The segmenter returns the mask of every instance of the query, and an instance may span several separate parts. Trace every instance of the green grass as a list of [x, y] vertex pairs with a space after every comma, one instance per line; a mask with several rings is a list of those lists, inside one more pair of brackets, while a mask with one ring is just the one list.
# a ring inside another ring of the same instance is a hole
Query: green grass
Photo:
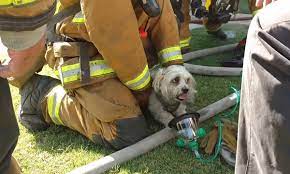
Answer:
[[239, 7], [239, 12], [244, 13], [248, 13], [249, 14], [250, 13], [248, 5], [248, 0], [240, 0]]
[[[62, 127], [53, 126], [46, 131], [34, 133], [28, 132], [24, 127], [20, 125], [20, 134], [19, 141], [14, 154], [19, 162], [24, 174], [62, 174], [68, 172], [77, 167], [98, 159], [113, 152], [90, 142], [86, 138], [75, 132]], [[138, 173], [145, 174], [149, 173], [154, 174], [182, 174], [186, 173], [199, 174], [219, 174], [233, 173], [234, 169], [226, 164], [219, 158], [214, 162], [207, 164], [203, 164], [195, 160], [193, 154], [186, 150], [182, 150], [175, 147], [175, 139], [146, 154], [124, 164], [113, 168], [107, 173], [114, 174], [129, 174]], [[229, 86], [233, 85], [239, 88], [240, 84], [240, 77], [216, 77], [196, 76], [198, 94], [195, 108], [199, 109], [208, 105], [230, 94]], [[203, 29], [198, 29], [193, 31], [193, 45], [192, 49], [195, 50], [222, 45], [236, 42], [246, 34], [246, 28], [242, 26], [235, 26], [227, 25], [224, 29], [237, 32], [236, 38], [225, 41], [219, 41], [207, 35]], [[226, 53], [207, 57], [203, 59], [192, 62], [198, 64], [217, 65], [220, 60], [233, 55]], [[17, 88], [11, 87], [15, 111], [17, 111], [19, 106], [19, 97]], [[212, 121], [208, 121], [201, 126], [208, 128], [212, 125]], [[153, 130], [160, 128], [160, 126], [151, 126]], [[46, 68], [42, 73], [50, 73]], [[237, 116], [237, 112], [234, 114]]]

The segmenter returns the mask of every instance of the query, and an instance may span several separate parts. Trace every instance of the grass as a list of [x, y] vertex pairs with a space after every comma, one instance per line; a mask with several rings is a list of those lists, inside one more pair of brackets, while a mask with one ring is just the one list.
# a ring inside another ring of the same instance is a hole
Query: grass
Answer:
[[[111, 153], [112, 152], [90, 142], [86, 138], [75, 132], [62, 127], [53, 126], [46, 131], [33, 133], [29, 132], [20, 125], [20, 134], [19, 141], [14, 154], [19, 162], [24, 174], [61, 174], [66, 173], [79, 166], [81, 166]], [[219, 158], [214, 162], [207, 164], [202, 164], [194, 159], [193, 154], [186, 150], [182, 150], [175, 147], [175, 140], [172, 140], [167, 143], [144, 155], [126, 163], [120, 166], [115, 167], [107, 173], [114, 174], [131, 174], [135, 173], [146, 174], [181, 174], [185, 173], [200, 174], [219, 174], [233, 173], [234, 169], [226, 164]], [[198, 85], [197, 87], [198, 91], [196, 103], [196, 109], [206, 106], [230, 94], [229, 86], [233, 85], [239, 88], [240, 82], [240, 77], [229, 77], [231, 78], [219, 77], [195, 76]], [[202, 29], [197, 29], [193, 31], [192, 49], [195, 50], [222, 45], [236, 42], [246, 35], [246, 28], [242, 26], [235, 26], [227, 25], [223, 29], [236, 32], [236, 38], [225, 41], [219, 41], [209, 35]], [[230, 58], [230, 53], [211, 56], [190, 63], [212, 65], [216, 65], [226, 57]], [[17, 88], [11, 87], [15, 111], [18, 110], [20, 100]], [[201, 126], [209, 128], [213, 121], [208, 121]], [[42, 73], [50, 73], [47, 69]], [[156, 130], [156, 125], [152, 127]]]

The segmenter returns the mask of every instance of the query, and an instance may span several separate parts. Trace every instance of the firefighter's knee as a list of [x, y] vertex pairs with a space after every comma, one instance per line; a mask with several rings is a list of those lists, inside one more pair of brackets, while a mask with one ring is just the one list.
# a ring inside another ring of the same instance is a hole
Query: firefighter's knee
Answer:
[[96, 143], [101, 144], [107, 147], [117, 150], [124, 148], [137, 142], [148, 136], [149, 130], [148, 132], [146, 121], [144, 117], [145, 116], [137, 116], [139, 117], [128, 118], [120, 120], [115, 121], [116, 131], [117, 132], [111, 133], [116, 135], [112, 139], [108, 140], [102, 136], [98, 135], [93, 135], [93, 141]]

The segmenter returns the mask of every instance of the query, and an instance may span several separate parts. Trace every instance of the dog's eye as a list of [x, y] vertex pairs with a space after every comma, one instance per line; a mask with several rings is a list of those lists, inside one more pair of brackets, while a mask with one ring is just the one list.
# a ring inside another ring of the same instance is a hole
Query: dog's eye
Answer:
[[187, 85], [190, 81], [190, 78], [187, 78], [186, 81]]
[[171, 81], [172, 83], [177, 84], [178, 84], [180, 79], [178, 78], [180, 77], [177, 77], [172, 80]]

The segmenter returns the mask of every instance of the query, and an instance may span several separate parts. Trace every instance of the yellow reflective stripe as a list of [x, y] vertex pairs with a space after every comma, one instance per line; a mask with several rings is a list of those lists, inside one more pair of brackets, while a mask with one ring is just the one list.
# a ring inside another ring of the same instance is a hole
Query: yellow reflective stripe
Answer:
[[38, 1], [36, 0], [0, 0], [0, 6], [18, 6], [25, 5]]
[[170, 62], [170, 61], [183, 60], [183, 59], [182, 55], [176, 55], [174, 56], [173, 56], [163, 61], [162, 64]]
[[61, 4], [59, 0], [57, 3], [56, 9], [55, 12], [54, 16], [55, 15], [60, 12], [60, 10]]
[[159, 52], [158, 55], [162, 64], [175, 60], [182, 60], [182, 57], [181, 50], [180, 46], [177, 46], [173, 47], [167, 48]]
[[109, 68], [106, 69], [95, 71], [92, 72], [91, 75], [93, 77], [101, 76], [107, 74], [114, 73], [113, 69]]
[[205, 6], [206, 10], [209, 10], [209, 8], [212, 2], [211, 0], [206, 0]]
[[63, 72], [75, 69], [80, 69], [80, 63], [77, 63], [75, 64], [62, 66], [61, 68], [62, 72]]
[[188, 43], [183, 43], [185, 44], [180, 44], [181, 49], [182, 48], [189, 47], [191, 45]]
[[64, 85], [66, 83], [67, 83], [80, 80], [80, 76], [78, 75], [72, 75], [74, 76], [65, 77], [63, 80]]
[[172, 52], [179, 51], [181, 50], [179, 46], [174, 46], [176, 47], [170, 47], [162, 50], [158, 53], [159, 57], [163, 55], [168, 54]]
[[[77, 81], [81, 79], [81, 74], [80, 63], [76, 63], [76, 64], [62, 66], [59, 71], [55, 71], [55, 74], [59, 77], [62, 82], [62, 84], [71, 83], [69, 82]], [[106, 62], [103, 60], [93, 60], [95, 61], [90, 61], [90, 76], [92, 77], [105, 76], [103, 75], [114, 73], [113, 69], [107, 66]]]
[[149, 83], [151, 79], [149, 69], [147, 64], [141, 74], [132, 80], [125, 82], [125, 85], [131, 89], [134, 90], [139, 90], [147, 86]]
[[180, 44], [185, 44], [190, 42], [191, 38], [192, 37], [189, 37], [180, 41]]
[[182, 48], [191, 46], [190, 45], [190, 43], [191, 37], [189, 37], [180, 41], [180, 47]]
[[77, 13], [74, 17], [72, 21], [72, 22], [77, 23], [84, 23], [85, 21], [84, 16], [82, 12], [83, 11], [81, 11]]
[[61, 103], [63, 99], [63, 98], [66, 94], [66, 92], [64, 88], [60, 85], [58, 85], [52, 89], [48, 95], [49, 96], [47, 102], [48, 108], [48, 112], [50, 117], [53, 122], [54, 123], [58, 125], [64, 125], [60, 117], [60, 113], [59, 115]]
[[252, 16], [254, 16], [261, 10], [259, 9], [257, 10], [256, 10], [252, 12]]

